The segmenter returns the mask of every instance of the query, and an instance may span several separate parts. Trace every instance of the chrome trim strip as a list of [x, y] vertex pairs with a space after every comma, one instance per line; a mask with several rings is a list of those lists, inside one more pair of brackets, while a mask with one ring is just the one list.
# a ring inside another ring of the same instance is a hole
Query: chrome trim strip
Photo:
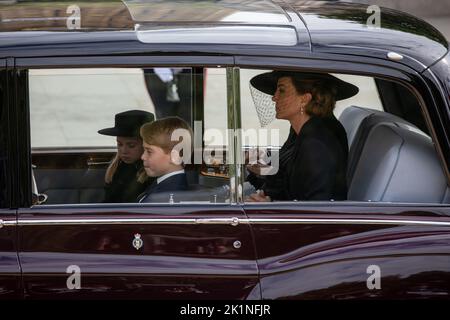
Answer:
[[194, 218], [188, 219], [170, 219], [148, 218], [140, 219], [142, 218], [119, 219], [58, 219], [25, 219], [19, 220], [18, 224], [19, 226], [54, 225], [118, 225], [143, 224], [171, 224], [176, 225], [180, 224], [191, 225], [206, 224], [223, 225], [221, 224], [236, 226], [241, 223], [242, 220], [248, 220], [235, 217], [230, 218], [225, 218], [195, 219]]
[[2, 220], [0, 218], [0, 229], [4, 227], [12, 226], [16, 226], [17, 225], [17, 221], [15, 220], [6, 220], [8, 221]]
[[18, 225], [21, 226], [49, 225], [115, 225], [143, 224], [188, 224], [188, 225], [196, 223], [196, 219], [131, 219], [122, 219], [119, 218], [115, 219], [40, 219], [42, 220], [34, 219], [19, 219]]
[[302, 219], [258, 219], [252, 218], [247, 220], [249, 220], [250, 224], [358, 224], [381, 225], [420, 225], [443, 226], [450, 226], [450, 222], [419, 221], [407, 220], [401, 220], [369, 219]]
[[228, 157], [227, 161], [229, 164], [228, 173], [229, 171], [230, 185], [230, 203], [234, 204], [238, 203], [237, 194], [238, 189], [237, 185], [236, 156], [235, 154], [236, 148], [235, 132], [237, 123], [236, 118], [236, 113], [235, 106], [236, 108], [235, 95], [235, 69], [232, 67], [227, 67], [226, 71], [227, 91], [227, 129], [229, 129], [228, 134], [229, 148], [227, 156]]
[[232, 73], [233, 113], [233, 118], [234, 124], [233, 128], [235, 133], [234, 136], [234, 162], [236, 177], [235, 184], [236, 182], [236, 202], [241, 205], [244, 204], [243, 189], [245, 178], [244, 164], [242, 144], [242, 129], [241, 103], [240, 82], [240, 67], [233, 67]]
[[402, 225], [425, 226], [441, 226], [450, 227], [450, 222], [426, 221], [400, 220], [372, 219], [269, 219], [271, 218], [261, 219], [254, 218], [248, 219], [241, 219], [233, 217], [231, 218], [224, 218], [174, 219], [159, 218], [113, 219], [23, 219], [17, 221], [5, 221], [1, 222], [1, 226], [12, 226], [16, 225], [23, 226], [52, 225], [118, 225], [141, 224], [171, 224], [175, 225], [180, 224], [190, 225], [209, 224], [221, 224], [234, 226], [241, 224], [249, 225], [288, 224], [337, 224], [354, 224], [359, 225], [363, 224], [372, 225]]

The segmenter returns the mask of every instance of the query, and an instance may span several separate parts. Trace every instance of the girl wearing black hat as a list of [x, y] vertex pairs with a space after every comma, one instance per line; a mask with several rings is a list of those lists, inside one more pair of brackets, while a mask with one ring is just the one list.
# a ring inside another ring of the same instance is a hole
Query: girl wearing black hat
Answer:
[[[358, 88], [329, 74], [317, 74], [281, 71], [275, 71], [254, 76], [250, 82], [252, 87], [261, 92], [253, 95], [256, 105], [260, 104], [254, 97], [265, 98], [261, 93], [268, 94], [275, 103], [276, 118], [288, 120], [291, 125], [289, 137], [280, 150], [278, 171], [275, 175], [267, 176], [258, 176], [258, 166], [248, 166], [250, 173], [247, 179], [260, 191], [250, 196], [246, 201], [255, 202], [261, 202], [275, 200], [345, 200], [347, 195], [346, 172], [347, 168], [348, 144], [345, 130], [339, 121], [333, 115], [336, 100], [346, 99], [358, 93]], [[262, 104], [268, 104], [266, 99]]]
[[99, 130], [98, 133], [110, 136], [116, 136], [117, 146], [118, 151], [107, 169], [105, 176], [105, 193], [104, 202], [109, 203], [119, 203], [136, 202], [137, 197], [153, 182], [153, 179], [147, 177], [143, 168], [142, 160], [140, 159], [143, 152], [142, 140], [139, 134], [140, 127], [145, 123], [154, 121], [154, 114], [145, 111], [135, 110], [129, 110], [115, 115], [115, 127]]

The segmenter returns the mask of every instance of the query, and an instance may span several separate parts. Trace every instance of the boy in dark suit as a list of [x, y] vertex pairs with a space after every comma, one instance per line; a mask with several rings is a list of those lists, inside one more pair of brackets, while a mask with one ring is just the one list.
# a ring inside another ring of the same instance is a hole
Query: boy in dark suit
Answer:
[[141, 158], [143, 162], [145, 172], [148, 176], [158, 178], [137, 198], [138, 202], [152, 202], [152, 195], [163, 193], [167, 193], [169, 198], [170, 192], [188, 190], [188, 185], [184, 167], [183, 158], [190, 158], [191, 150], [191, 142], [192, 132], [188, 124], [180, 118], [176, 117], [169, 117], [142, 125], [140, 132], [143, 142], [144, 152]]

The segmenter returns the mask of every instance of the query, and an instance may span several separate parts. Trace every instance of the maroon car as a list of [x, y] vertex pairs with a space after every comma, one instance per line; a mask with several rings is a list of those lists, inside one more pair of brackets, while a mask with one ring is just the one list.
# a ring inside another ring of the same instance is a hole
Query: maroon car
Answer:
[[[394, 10], [337, 2], [267, 1], [164, 1], [21, 3], [0, 5], [0, 298], [31, 299], [77, 298], [202, 299], [450, 299], [450, 58], [448, 41], [435, 29], [423, 21]], [[253, 157], [276, 155], [289, 135], [289, 121], [275, 119], [273, 103], [258, 107], [250, 80], [256, 75], [274, 70], [293, 71], [320, 74], [329, 73], [359, 88], [358, 95], [338, 101], [334, 113], [346, 131], [348, 141], [347, 200], [249, 202], [247, 197], [258, 189], [248, 182], [248, 165]], [[105, 173], [117, 150], [115, 138], [98, 134], [98, 130], [113, 125], [114, 115], [127, 110], [142, 110], [154, 113], [157, 120], [171, 115], [183, 118], [193, 128], [193, 154], [184, 165], [190, 188], [185, 191], [159, 194], [153, 202], [105, 203]]]

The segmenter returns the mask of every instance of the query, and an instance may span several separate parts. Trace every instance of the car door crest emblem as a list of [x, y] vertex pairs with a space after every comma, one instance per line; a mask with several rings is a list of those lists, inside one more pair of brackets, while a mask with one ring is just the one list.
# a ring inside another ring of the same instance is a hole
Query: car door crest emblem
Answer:
[[139, 250], [143, 245], [143, 240], [141, 239], [141, 235], [138, 233], [133, 236], [135, 237], [132, 243], [133, 247], [137, 250]]

